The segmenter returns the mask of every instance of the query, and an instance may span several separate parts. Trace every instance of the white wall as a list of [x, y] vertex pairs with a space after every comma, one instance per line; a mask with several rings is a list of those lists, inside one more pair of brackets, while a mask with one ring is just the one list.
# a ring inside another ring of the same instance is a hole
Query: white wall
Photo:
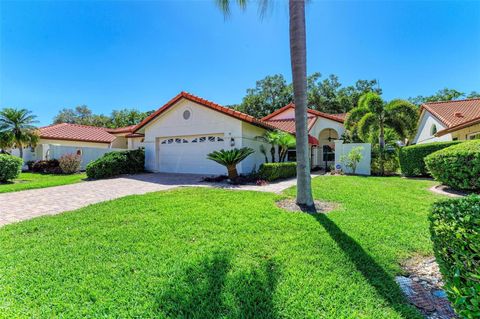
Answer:
[[270, 120], [278, 120], [287, 119], [291, 119], [295, 118], [295, 110], [292, 106], [292, 108], [289, 108], [286, 110], [269, 119]]
[[363, 175], [371, 175], [371, 143], [348, 143], [344, 144], [342, 140], [335, 140], [335, 166], [340, 165], [342, 170], [347, 173], [352, 173], [351, 169], [345, 166], [346, 165], [340, 161], [342, 155], [347, 154], [355, 147], [362, 147], [362, 160], [358, 164], [356, 171], [356, 174]]
[[137, 149], [143, 147], [144, 147], [144, 143], [142, 142], [144, 138], [142, 137], [136, 137], [134, 138], [128, 138], [128, 149], [130, 150]]
[[264, 163], [265, 159], [264, 155], [260, 151], [260, 146], [263, 145], [266, 149], [270, 161], [270, 153], [269, 151], [271, 147], [270, 144], [266, 143], [258, 138], [264, 135], [267, 130], [244, 122], [242, 124], [242, 131], [243, 135], [241, 141], [241, 147], [248, 147], [252, 148], [255, 152], [248, 157], [238, 165], [237, 169], [243, 174], [248, 174], [255, 170], [256, 171], [259, 169], [260, 165]]
[[[225, 139], [224, 149], [230, 149], [230, 142], [231, 138], [240, 140], [242, 136], [242, 121], [239, 120], [188, 100], [182, 99], [165, 112], [144, 127], [138, 132], [145, 134], [144, 140], [146, 160], [145, 166], [148, 171], [158, 171], [157, 162], [156, 139], [160, 137], [190, 136], [194, 135], [217, 134], [224, 134]], [[190, 118], [186, 121], [183, 117], [184, 110], [189, 110], [191, 114]], [[234, 147], [241, 147], [241, 140], [240, 142]]]
[[452, 141], [452, 135], [448, 134], [438, 137], [432, 136], [431, 131], [432, 125], [436, 125], [438, 132], [446, 128], [446, 127], [429, 112], [423, 109], [421, 116], [417, 133], [414, 139], [414, 144], [418, 144], [435, 142], [448, 141]]
[[59, 145], [43, 145], [48, 148], [48, 159], [59, 159], [62, 155], [69, 154], [76, 154], [80, 149], [81, 153], [81, 169], [83, 170], [86, 168], [87, 164], [101, 157], [105, 154], [114, 151], [125, 151], [125, 149], [102, 148], [84, 147], [65, 146]]

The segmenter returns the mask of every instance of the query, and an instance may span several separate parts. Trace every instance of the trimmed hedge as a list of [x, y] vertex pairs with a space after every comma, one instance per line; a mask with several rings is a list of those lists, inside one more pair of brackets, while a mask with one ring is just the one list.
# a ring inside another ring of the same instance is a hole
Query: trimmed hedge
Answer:
[[21, 172], [23, 164], [23, 160], [18, 157], [6, 154], [0, 154], [0, 182], [6, 182], [14, 179], [18, 177]]
[[296, 162], [282, 162], [280, 163], [265, 163], [261, 165], [258, 174], [260, 178], [269, 181], [273, 181], [279, 179], [287, 178], [296, 176]]
[[89, 163], [86, 168], [86, 173], [89, 178], [99, 179], [111, 177], [123, 174], [135, 174], [144, 171], [145, 154], [143, 149], [137, 149], [139, 150], [118, 151], [107, 153], [102, 157]]
[[63, 173], [59, 165], [59, 161], [56, 159], [52, 159], [48, 160], [39, 160], [34, 162], [32, 166], [31, 171], [37, 173], [58, 174], [59, 174]]
[[451, 187], [455, 189], [466, 190], [480, 190], [480, 140], [472, 140], [436, 152], [426, 157], [425, 160], [426, 165], [432, 176], [443, 184]]
[[413, 176], [429, 176], [429, 173], [425, 165], [424, 158], [430, 154], [442, 149], [461, 143], [460, 141], [451, 141], [449, 142], [436, 142], [403, 147], [400, 150], [399, 155], [399, 159], [402, 175], [410, 177]]
[[480, 318], [480, 196], [472, 195], [465, 198], [448, 200], [435, 203], [430, 218], [430, 229], [435, 255], [445, 282], [445, 286], [448, 296], [456, 311], [463, 318]]

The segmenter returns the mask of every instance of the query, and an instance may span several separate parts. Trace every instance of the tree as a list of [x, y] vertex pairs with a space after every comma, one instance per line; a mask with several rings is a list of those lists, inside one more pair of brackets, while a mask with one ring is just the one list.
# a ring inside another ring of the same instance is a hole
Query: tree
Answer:
[[296, 145], [296, 138], [292, 135], [288, 133], [282, 131], [278, 131], [278, 136], [277, 141], [279, 157], [279, 162], [284, 162], [287, 156], [289, 148], [294, 148]]
[[124, 127], [137, 124], [141, 122], [144, 118], [148, 116], [148, 112], [141, 112], [135, 109], [128, 109], [124, 108], [126, 109], [116, 110], [112, 111], [110, 118], [110, 126], [113, 128]]
[[340, 159], [341, 162], [345, 164], [345, 166], [351, 169], [353, 174], [355, 175], [358, 164], [362, 159], [363, 157], [362, 153], [363, 149], [364, 148], [360, 146], [354, 148], [347, 154], [342, 155]]
[[[307, 84], [306, 61], [306, 38], [305, 15], [305, 0], [289, 0], [289, 24], [290, 46], [290, 56], [292, 72], [293, 87], [295, 107], [296, 144], [297, 162], [297, 204], [308, 210], [314, 209], [314, 205], [311, 187], [310, 164], [310, 160], [308, 142], [307, 115]], [[215, 0], [226, 16], [230, 14], [230, 0]], [[267, 0], [259, 1], [259, 8], [262, 16], [265, 12], [268, 5]], [[247, 0], [237, 0], [238, 5], [242, 8], [246, 8]]]
[[480, 93], [473, 91], [469, 94], [464, 93], [454, 89], [445, 88], [438, 91], [434, 94], [426, 97], [422, 96], [419, 96], [412, 98], [407, 99], [412, 103], [418, 106], [422, 105], [422, 104], [430, 102], [447, 101], [457, 100], [467, 98], [480, 98]]
[[407, 101], [397, 99], [386, 104], [377, 93], [370, 92], [363, 95], [359, 100], [358, 106], [348, 113], [345, 122], [345, 127], [352, 132], [356, 132], [362, 141], [367, 141], [372, 134], [377, 135], [380, 153], [380, 174], [384, 175], [385, 145], [385, 130], [387, 126], [397, 133], [400, 138], [405, 139], [411, 138], [414, 133], [418, 115], [417, 111], [414, 105]]
[[37, 122], [35, 119], [36, 117], [32, 112], [25, 109], [4, 108], [0, 112], [0, 136], [3, 141], [1, 144], [13, 146], [19, 149], [20, 157], [23, 158], [23, 147], [27, 145], [35, 145], [38, 140], [38, 135], [35, 127], [33, 124]]
[[242, 161], [247, 157], [255, 152], [252, 148], [244, 147], [240, 149], [235, 148], [230, 150], [224, 150], [224, 149], [207, 154], [207, 158], [220, 164], [227, 168], [228, 176], [229, 180], [233, 180], [238, 177], [238, 173], [236, 167], [236, 165]]

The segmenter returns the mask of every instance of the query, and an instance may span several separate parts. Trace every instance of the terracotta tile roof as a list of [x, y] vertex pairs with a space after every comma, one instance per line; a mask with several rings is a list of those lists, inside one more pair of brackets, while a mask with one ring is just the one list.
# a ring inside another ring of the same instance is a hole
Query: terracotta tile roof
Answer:
[[[307, 109], [307, 112], [311, 115], [312, 115], [332, 120], [343, 124], [345, 116], [344, 114], [330, 114], [311, 109]], [[279, 114], [290, 108], [295, 108], [295, 103], [291, 103], [287, 105], [262, 118], [261, 120], [263, 121], [267, 121]]]
[[39, 128], [40, 138], [47, 139], [60, 140], [81, 141], [90, 142], [105, 143], [109, 143], [113, 142], [117, 137], [107, 132], [106, 128], [74, 124], [62, 123], [61, 124], [57, 124]]
[[452, 101], [434, 102], [423, 104], [421, 108], [427, 110], [447, 127], [447, 128], [437, 133], [439, 135], [445, 134], [449, 132], [475, 124], [480, 122], [480, 97], [475, 99], [471, 99]]
[[124, 127], [123, 127], [111, 129], [112, 128], [106, 128], [105, 130], [110, 133], [131, 133], [136, 126], [137, 125], [132, 125]]
[[218, 111], [227, 115], [249, 123], [258, 126], [269, 129], [274, 129], [273, 127], [263, 121], [257, 119], [249, 115], [235, 110], [230, 108], [224, 107], [220, 105], [191, 94], [183, 91], [180, 93], [156, 111], [150, 115], [141, 122], [134, 128], [133, 133], [134, 133], [171, 107], [182, 98], [192, 101], [209, 108]]

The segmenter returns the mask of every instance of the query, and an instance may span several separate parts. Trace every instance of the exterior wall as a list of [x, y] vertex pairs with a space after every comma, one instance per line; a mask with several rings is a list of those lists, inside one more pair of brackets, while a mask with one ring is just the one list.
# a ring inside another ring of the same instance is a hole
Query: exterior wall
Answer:
[[[323, 158], [323, 145], [328, 145], [334, 148], [335, 146], [333, 141], [329, 141], [324, 138], [325, 137], [326, 129], [333, 129], [336, 133], [335, 135], [332, 131], [331, 138], [339, 138], [345, 133], [345, 129], [343, 124], [332, 120], [319, 117], [311, 129], [309, 133], [313, 136], [318, 139], [319, 143], [318, 147], [313, 150], [314, 151], [312, 167], [318, 167], [316, 166], [324, 167], [325, 165]], [[335, 162], [328, 162], [327, 165], [333, 165]], [[328, 138], [328, 134], [326, 137]]]
[[451, 133], [452, 137], [452, 138], [456, 138], [459, 140], [468, 140], [470, 135], [477, 133], [480, 133], [480, 122], [479, 124], [473, 125], [468, 127]]
[[60, 140], [46, 139], [40, 139], [37, 144], [45, 144], [60, 145], [64, 146], [83, 147], [106, 148], [110, 148], [111, 147], [109, 143], [97, 143], [93, 142], [75, 141]]
[[102, 148], [88, 147], [80, 147], [57, 145], [45, 145], [44, 143], [43, 147], [48, 149], [48, 159], [59, 159], [62, 155], [69, 154], [76, 154], [79, 150], [81, 153], [81, 169], [83, 170], [86, 168], [87, 164], [103, 156], [104, 154], [115, 151], [125, 151], [125, 149]]
[[252, 172], [258, 170], [261, 164], [265, 163], [265, 157], [260, 151], [260, 146], [263, 145], [266, 149], [270, 161], [270, 144], [266, 143], [257, 137], [265, 135], [266, 129], [261, 128], [247, 123], [242, 121], [242, 130], [241, 147], [248, 147], [252, 148], [255, 152], [248, 157], [238, 165], [238, 171], [243, 174], [247, 174]]
[[345, 130], [343, 123], [340, 123], [332, 120], [319, 117], [314, 125], [310, 130], [310, 134], [318, 139], [318, 138], [320, 134], [324, 129], [329, 129], [327, 128], [334, 129], [337, 133], [340, 138], [343, 134], [344, 134]]
[[144, 147], [144, 143], [142, 142], [144, 138], [142, 137], [137, 137], [133, 138], [127, 138], [128, 145], [128, 149], [131, 150], [137, 149], [141, 147]]
[[445, 129], [446, 127], [429, 112], [424, 110], [421, 115], [421, 117], [417, 133], [414, 140], [414, 144], [419, 144], [435, 142], [448, 141], [452, 141], [452, 134], [448, 134], [438, 137], [432, 136], [431, 131], [432, 125], [436, 125], [438, 131]]
[[[242, 138], [242, 121], [241, 121], [188, 100], [183, 99], [143, 128], [140, 132], [145, 134], [144, 140], [146, 160], [145, 166], [148, 171], [158, 171], [157, 163], [157, 159], [159, 155], [157, 141], [159, 137], [189, 136], [207, 134], [224, 134], [225, 140], [225, 149], [230, 149], [231, 138], [235, 140]], [[186, 120], [183, 117], [183, 112], [188, 109], [191, 113], [190, 119]], [[241, 147], [241, 141], [239, 141], [235, 147]]]
[[342, 155], [347, 154], [355, 147], [363, 147], [362, 154], [362, 160], [358, 164], [356, 171], [356, 174], [363, 175], [371, 175], [371, 143], [350, 143], [344, 144], [342, 140], [336, 140], [335, 143], [335, 164], [336, 168], [339, 165], [344, 172], [348, 173], [352, 173], [351, 170], [342, 163], [341, 160]]
[[127, 149], [128, 147], [128, 141], [126, 137], [122, 136], [117, 136], [117, 138], [111, 143], [110, 147], [113, 148]]

